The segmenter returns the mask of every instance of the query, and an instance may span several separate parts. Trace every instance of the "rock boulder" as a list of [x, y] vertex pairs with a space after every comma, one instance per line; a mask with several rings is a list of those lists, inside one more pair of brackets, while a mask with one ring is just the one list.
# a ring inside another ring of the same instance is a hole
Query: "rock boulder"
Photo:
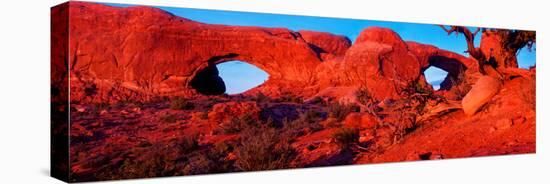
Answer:
[[464, 111], [467, 115], [473, 115], [495, 95], [497, 94], [501, 87], [501, 81], [492, 77], [486, 76], [481, 76], [472, 88], [462, 100], [462, 107]]

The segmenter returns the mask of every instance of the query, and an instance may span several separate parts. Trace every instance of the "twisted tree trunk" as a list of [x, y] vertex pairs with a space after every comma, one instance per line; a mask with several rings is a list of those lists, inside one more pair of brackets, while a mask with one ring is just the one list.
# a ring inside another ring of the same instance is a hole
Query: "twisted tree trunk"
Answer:
[[[501, 76], [498, 71], [509, 67], [518, 68], [517, 54], [520, 49], [527, 47], [530, 49], [537, 39], [534, 31], [513, 30], [477, 28], [473, 33], [467, 27], [461, 26], [450, 26], [448, 29], [446, 26], [440, 25], [441, 28], [446, 31], [449, 35], [453, 33], [464, 35], [467, 43], [468, 49], [467, 51], [471, 57], [478, 61], [480, 73], [484, 75], [495, 75]], [[481, 31], [482, 32], [480, 44], [479, 48], [475, 47], [474, 43], [476, 35]]]

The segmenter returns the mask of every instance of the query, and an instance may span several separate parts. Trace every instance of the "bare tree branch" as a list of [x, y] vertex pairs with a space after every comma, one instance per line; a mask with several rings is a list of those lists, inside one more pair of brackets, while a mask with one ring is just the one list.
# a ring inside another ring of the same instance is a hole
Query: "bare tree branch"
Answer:
[[474, 32], [475, 33], [472, 33], [474, 37], [476, 36], [481, 29], [481, 28], [478, 27]]
[[444, 25], [439, 25], [439, 27], [441, 27], [444, 31], [448, 33], [449, 36], [453, 31], [451, 29], [447, 29]]
[[471, 57], [472, 57], [477, 60], [480, 67], [480, 72], [484, 74], [483, 65], [487, 58], [483, 55], [480, 48], [476, 48], [475, 45], [474, 41], [475, 37], [479, 32], [482, 29], [478, 28], [472, 33], [467, 27], [463, 26], [452, 26], [448, 29], [444, 26], [443, 25], [439, 25], [440, 27], [446, 31], [449, 35], [454, 32], [454, 33], [459, 34], [459, 33], [464, 34], [467, 45], [467, 51]]

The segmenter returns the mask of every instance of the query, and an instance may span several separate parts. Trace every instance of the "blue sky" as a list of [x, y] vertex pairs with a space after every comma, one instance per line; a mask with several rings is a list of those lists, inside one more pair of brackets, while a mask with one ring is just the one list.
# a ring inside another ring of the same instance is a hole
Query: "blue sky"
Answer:
[[[228, 11], [165, 7], [158, 7], [175, 15], [201, 22], [215, 24], [250, 26], [275, 27], [284, 27], [295, 31], [302, 30], [311, 30], [327, 32], [335, 34], [347, 36], [353, 42], [362, 30], [371, 26], [376, 26], [390, 28], [399, 34], [405, 41], [414, 41], [422, 43], [431, 44], [443, 49], [466, 55], [465, 51], [467, 47], [463, 35], [449, 35], [438, 26], [431, 24], [423, 24], [381, 21], [348, 19], [317, 17], [259, 13]], [[262, 72], [253, 71], [249, 74], [242, 74], [248, 70], [253, 68], [248, 65], [233, 61], [232, 63], [218, 66], [223, 79], [225, 80], [228, 91], [244, 91], [250, 82], [232, 82], [232, 84], [227, 84], [227, 80], [241, 81], [252, 80], [260, 85], [264, 80], [260, 74], [256, 77], [250, 74], [258, 74]], [[535, 51], [530, 52], [523, 48], [518, 55], [518, 60], [520, 67], [526, 68], [535, 64]], [[446, 72], [442, 72], [437, 70], [426, 72], [426, 76], [429, 82], [442, 80], [446, 75]], [[479, 45], [480, 33], [476, 38], [476, 44]], [[129, 6], [118, 4], [108, 4], [115, 6]], [[224, 75], [223, 72], [230, 72]]]
[[253, 65], [249, 64], [245, 62], [237, 61], [229, 61], [217, 65], [219, 72], [219, 76], [223, 79], [226, 86], [226, 94], [236, 94], [244, 92], [263, 83], [268, 78], [268, 74], [264, 71], [260, 69]]

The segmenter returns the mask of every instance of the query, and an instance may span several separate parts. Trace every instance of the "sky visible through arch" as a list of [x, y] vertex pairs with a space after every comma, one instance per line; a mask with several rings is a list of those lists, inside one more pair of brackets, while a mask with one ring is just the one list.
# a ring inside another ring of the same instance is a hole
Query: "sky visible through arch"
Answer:
[[[296, 31], [301, 30], [310, 30], [326, 32], [346, 36], [353, 42], [362, 30], [371, 26], [385, 27], [393, 30], [399, 34], [403, 40], [412, 41], [433, 45], [443, 49], [466, 55], [465, 51], [467, 46], [463, 36], [454, 34], [449, 35], [438, 26], [431, 24], [423, 24], [396, 22], [335, 18], [273, 14], [244, 12], [182, 8], [156, 6], [159, 8], [181, 17], [204, 23], [244, 26], [281, 27]], [[260, 85], [265, 80], [261, 72], [248, 70], [259, 70], [261, 69], [237, 62], [232, 62], [218, 65], [222, 78], [226, 81], [226, 85], [228, 93], [241, 91], [245, 91], [251, 82], [255, 82]], [[518, 62], [520, 67], [525, 68], [535, 65], [536, 58], [535, 45], [530, 53], [527, 49], [522, 49], [518, 55]], [[442, 81], [446, 75], [446, 72], [438, 70], [427, 70], [425, 73], [428, 82], [436, 81]], [[116, 4], [107, 3], [107, 5], [123, 7], [131, 6], [132, 5]], [[476, 45], [479, 45], [480, 33], [475, 37]], [[235, 81], [248, 81], [243, 83], [235, 82], [231, 82], [231, 85], [227, 84], [228, 80]]]

